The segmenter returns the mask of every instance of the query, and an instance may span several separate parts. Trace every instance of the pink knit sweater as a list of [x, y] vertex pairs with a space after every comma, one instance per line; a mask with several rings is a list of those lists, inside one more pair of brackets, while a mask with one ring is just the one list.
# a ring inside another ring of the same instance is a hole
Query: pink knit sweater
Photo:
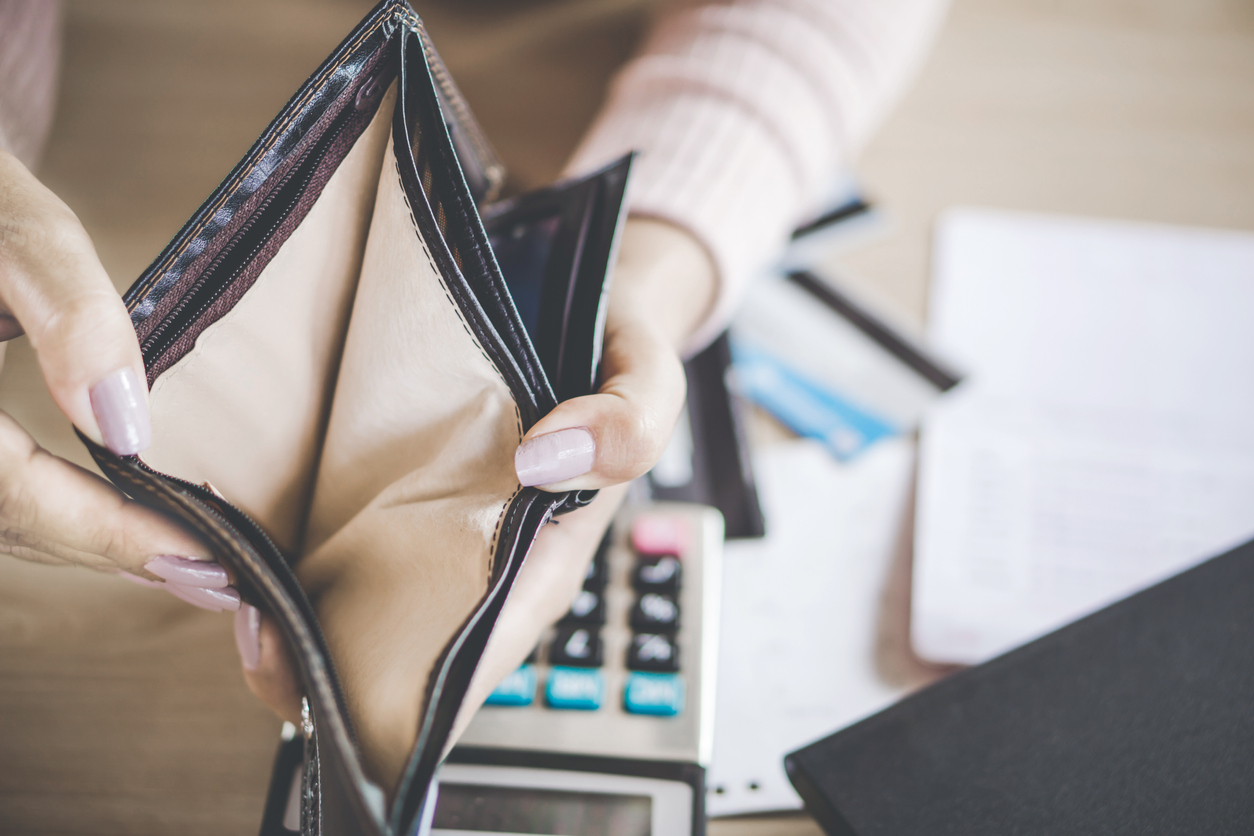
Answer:
[[61, 4], [55, 0], [0, 0], [0, 148], [7, 150], [29, 167], [35, 167], [52, 121], [59, 68]]
[[[633, 148], [642, 151], [629, 198], [633, 214], [661, 218], [691, 231], [710, 253], [720, 281], [716, 304], [690, 347], [699, 349], [725, 327], [745, 282], [779, 252], [789, 231], [809, 212], [839, 169], [848, 165], [911, 74], [940, 23], [947, 0], [678, 0], [668, 5], [640, 53], [618, 76], [602, 112], [567, 168], [571, 172], [592, 169]], [[0, 145], [32, 165], [51, 122], [57, 73], [60, 4], [51, 0], [0, 0]]]
[[943, 18], [946, 0], [694, 0], [672, 4], [652, 31], [640, 54], [619, 73], [603, 110], [569, 164], [568, 173], [590, 170], [634, 148], [641, 151], [629, 197], [631, 213], [663, 219], [689, 230], [708, 249], [720, 280], [716, 304], [689, 348], [700, 348], [725, 328], [745, 283], [779, 253], [788, 235], [852, 159], [914, 71]]

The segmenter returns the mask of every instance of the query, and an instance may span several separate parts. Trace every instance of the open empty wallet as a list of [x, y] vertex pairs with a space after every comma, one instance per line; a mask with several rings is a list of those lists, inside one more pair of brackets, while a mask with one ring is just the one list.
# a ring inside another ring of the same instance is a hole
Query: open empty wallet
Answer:
[[590, 175], [512, 200], [493, 202], [504, 173], [406, 1], [386, 0], [374, 9], [292, 98], [265, 133], [124, 298], [140, 342], [151, 391], [153, 445], [141, 455], [118, 457], [84, 439], [105, 474], [130, 496], [176, 517], [198, 532], [237, 579], [241, 596], [278, 624], [291, 649], [308, 708], [299, 753], [300, 832], [308, 834], [411, 834], [420, 826], [435, 773], [477, 663], [533, 539], [551, 517], [593, 500], [591, 492], [551, 493], [519, 486], [512, 457], [525, 431], [563, 399], [593, 391], [598, 361], [607, 279], [622, 218], [629, 157]]

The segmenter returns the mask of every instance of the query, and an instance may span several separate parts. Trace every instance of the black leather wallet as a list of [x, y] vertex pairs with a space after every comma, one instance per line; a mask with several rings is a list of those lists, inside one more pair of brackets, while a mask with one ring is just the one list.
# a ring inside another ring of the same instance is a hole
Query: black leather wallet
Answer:
[[373, 10], [299, 90], [235, 169], [125, 296], [148, 370], [154, 444], [140, 456], [118, 457], [84, 439], [103, 471], [126, 493], [178, 518], [196, 531], [235, 575], [242, 597], [279, 625], [291, 650], [306, 697], [300, 827], [305, 834], [413, 833], [472, 675], [531, 542], [550, 517], [591, 501], [593, 492], [554, 494], [518, 485], [511, 458], [522, 434], [561, 399], [591, 391], [595, 381], [607, 278], [622, 218], [629, 157], [587, 177], [502, 203], [491, 204], [505, 174], [406, 1], [386, 0]]

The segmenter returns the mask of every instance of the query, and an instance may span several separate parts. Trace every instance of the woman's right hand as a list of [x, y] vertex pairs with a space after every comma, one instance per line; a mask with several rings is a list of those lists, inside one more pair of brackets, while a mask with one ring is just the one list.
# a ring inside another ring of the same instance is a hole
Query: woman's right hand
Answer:
[[[57, 406], [84, 435], [120, 455], [136, 454], [148, 446], [151, 436], [144, 365], [128, 313], [100, 263], [87, 234], [72, 211], [28, 171], [16, 158], [0, 149], [0, 365], [3, 361], [5, 342], [25, 332], [35, 350], [47, 386]], [[240, 601], [225, 570], [211, 560], [205, 545], [175, 522], [127, 498], [105, 480], [45, 450], [10, 416], [0, 411], [0, 551], [25, 560], [118, 572], [130, 580], [161, 588], [190, 603], [215, 611], [240, 609]]]

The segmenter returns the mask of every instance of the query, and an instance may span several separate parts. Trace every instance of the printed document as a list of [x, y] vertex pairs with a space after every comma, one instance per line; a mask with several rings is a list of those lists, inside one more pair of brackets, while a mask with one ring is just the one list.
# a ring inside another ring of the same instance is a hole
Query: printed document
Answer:
[[947, 212], [938, 225], [929, 332], [934, 346], [968, 373], [966, 381], [930, 410], [921, 433], [911, 636], [916, 653], [931, 661], [973, 663], [985, 660], [1254, 537], [1254, 234], [960, 209]]

